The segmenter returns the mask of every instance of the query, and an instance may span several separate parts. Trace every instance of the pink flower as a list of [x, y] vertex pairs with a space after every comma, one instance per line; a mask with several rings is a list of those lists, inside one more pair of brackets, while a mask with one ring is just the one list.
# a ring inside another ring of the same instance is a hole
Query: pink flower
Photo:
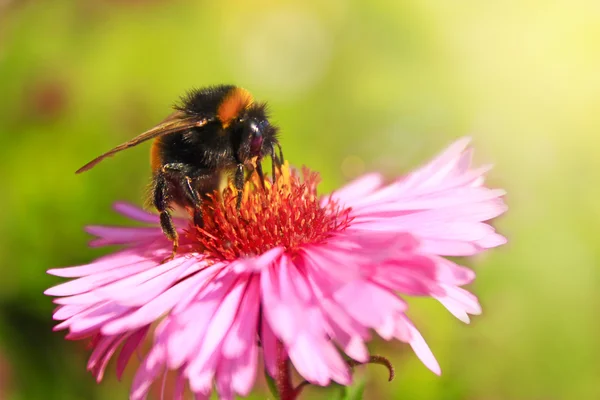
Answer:
[[198, 398], [208, 398], [214, 384], [222, 399], [232, 399], [235, 393], [244, 396], [253, 388], [261, 352], [269, 375], [275, 376], [280, 355], [287, 356], [300, 375], [313, 384], [328, 385], [332, 380], [346, 386], [352, 380], [348, 365], [338, 348], [355, 361], [367, 362], [369, 355], [365, 345], [373, 331], [387, 340], [396, 339], [409, 344], [426, 366], [438, 375], [441, 369], [420, 333], [406, 316], [407, 304], [397, 294], [435, 297], [460, 320], [469, 322], [468, 315], [482, 312], [476, 297], [461, 287], [474, 279], [474, 273], [442, 256], [470, 256], [506, 242], [485, 222], [505, 212], [504, 191], [483, 187], [483, 177], [489, 168], [470, 169], [472, 149], [466, 149], [469, 139], [461, 139], [423, 167], [385, 186], [379, 174], [368, 174], [326, 197], [316, 196], [317, 174], [304, 170], [302, 178], [284, 167], [276, 185], [255, 189], [248, 185], [239, 215], [235, 209], [235, 195], [226, 189], [222, 200], [208, 202], [204, 229], [199, 229], [182, 219], [176, 221], [182, 238], [179, 253], [172, 261], [161, 264], [172, 248], [157, 226], [158, 218], [131, 205], [117, 203], [116, 211], [134, 220], [155, 225], [150, 227], [88, 227], [88, 232], [96, 236], [92, 246], [125, 245], [124, 249], [83, 266], [49, 270], [50, 274], [75, 279], [49, 289], [45, 294], [57, 296], [56, 329], [69, 329], [68, 339], [93, 338], [93, 350], [87, 366], [100, 382], [109, 360], [116, 354], [118, 376], [149, 334], [153, 341], [137, 371], [131, 391], [130, 399], [144, 399], [153, 383], [172, 370], [176, 377], [175, 393], [166, 397], [181, 400], [186, 383]]

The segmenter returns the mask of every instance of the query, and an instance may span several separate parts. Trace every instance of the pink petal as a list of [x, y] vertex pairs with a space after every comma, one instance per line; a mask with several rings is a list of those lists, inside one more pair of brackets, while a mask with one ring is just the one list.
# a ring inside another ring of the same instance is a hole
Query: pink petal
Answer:
[[226, 338], [223, 343], [222, 352], [225, 357], [230, 358], [241, 357], [244, 352], [256, 341], [256, 331], [258, 320], [260, 301], [260, 285], [258, 276], [255, 276], [250, 279], [236, 317]]
[[[57, 308], [53, 315], [53, 320], [65, 320], [83, 312], [84, 311], [92, 308], [88, 305], [82, 304], [84, 305], [68, 305], [62, 306]], [[98, 306], [95, 303], [94, 306]]]
[[265, 366], [270, 376], [276, 377], [277, 369], [277, 339], [274, 334], [266, 318], [264, 312], [261, 321], [261, 345], [263, 350], [263, 354]]
[[301, 332], [293, 344], [288, 349], [288, 353], [291, 361], [298, 372], [302, 377], [312, 383], [324, 386], [328, 385], [330, 381], [330, 376], [328, 367], [325, 361], [319, 351], [319, 345], [315, 339], [304, 332]]
[[107, 335], [119, 333], [134, 329], [151, 323], [170, 310], [180, 300], [183, 295], [194, 287], [202, 277], [200, 276], [195, 276], [182, 281], [170, 288], [160, 295], [150, 301], [146, 304], [121, 318], [117, 318], [102, 327], [102, 332]]
[[148, 212], [132, 204], [125, 202], [117, 202], [112, 206], [118, 213], [123, 215], [131, 219], [146, 223], [155, 224], [159, 225], [159, 220], [158, 215]]
[[463, 307], [462, 307], [453, 300], [449, 298], [445, 297], [441, 297], [437, 299], [452, 315], [461, 321], [467, 324], [471, 323], [469, 315], [465, 311]]
[[443, 285], [446, 295], [437, 299], [443, 304], [452, 312], [451, 308], [455, 309], [460, 309], [469, 314], [478, 315], [482, 313], [481, 307], [476, 296], [462, 288], [448, 285]]
[[145, 295], [146, 290], [153, 293], [162, 291], [161, 287], [167, 287], [190, 266], [194, 265], [194, 260], [190, 260], [185, 258], [177, 258], [163, 264], [154, 263], [153, 267], [141, 269], [133, 273], [124, 274], [111, 282], [106, 282], [103, 286], [96, 289], [95, 293], [103, 298], [126, 305], [139, 305], [149, 301], [151, 297]]
[[301, 333], [293, 344], [288, 348], [288, 352], [290, 359], [297, 370], [309, 382], [324, 386], [328, 385], [331, 379], [341, 384], [345, 385], [349, 384], [351, 380], [348, 367], [330, 341], [323, 338], [317, 338], [305, 333]]
[[281, 296], [284, 301], [288, 301], [304, 303], [309, 303], [313, 298], [313, 294], [307, 283], [297, 270], [296, 265], [288, 258], [286, 257], [282, 259], [278, 269], [279, 275], [280, 290]]
[[98, 238], [89, 242], [90, 247], [99, 247], [111, 245], [130, 244], [159, 239], [165, 239], [160, 228], [152, 227], [143, 227], [133, 228], [106, 226], [86, 226], [85, 231], [90, 234]]
[[441, 370], [438, 363], [421, 334], [414, 326], [407, 317], [403, 316], [397, 319], [396, 336], [399, 340], [407, 342], [410, 344], [418, 358], [422, 361], [425, 366], [437, 375], [441, 375]]
[[339, 189], [330, 195], [323, 198], [321, 202], [322, 208], [332, 201], [334, 202], [339, 201], [345, 204], [349, 204], [355, 199], [360, 198], [371, 193], [379, 187], [380, 187], [383, 182], [383, 177], [377, 173], [371, 173], [362, 176]]
[[455, 240], [424, 239], [421, 243], [420, 252], [444, 256], [471, 256], [480, 252], [480, 248], [473, 243]]
[[122, 348], [121, 349], [117, 359], [117, 366], [116, 370], [118, 379], [120, 380], [129, 361], [135, 350], [139, 348], [139, 347], [146, 337], [148, 331], [151, 325], [146, 326], [134, 331], [126, 340]]
[[424, 339], [418, 331], [413, 326], [412, 331], [413, 337], [410, 344], [417, 357], [422, 361], [425, 366], [437, 375], [441, 375], [441, 369], [435, 357], [428, 346]]
[[[140, 263], [148, 259], [137, 251], [129, 250], [125, 250], [101, 258], [89, 264], [80, 266], [52, 269], [48, 270], [47, 273], [53, 275], [63, 277], [81, 277], [120, 268], [126, 266]], [[45, 294], [51, 295], [46, 290]]]
[[[92, 292], [87, 293], [59, 298], [52, 300], [56, 304], [64, 305], [81, 306], [89, 306], [95, 304], [104, 300], [103, 298], [98, 296]], [[57, 319], [63, 319], [62, 317]]]
[[[178, 368], [187, 360], [189, 361], [196, 360], [200, 345], [202, 344], [211, 320], [219, 307], [223, 299], [232, 287], [234, 283], [233, 276], [230, 274], [225, 276], [221, 279], [212, 281], [206, 288], [196, 295], [196, 300], [173, 317], [173, 322], [177, 327], [167, 339], [168, 356], [169, 367], [173, 369]], [[193, 371], [199, 371], [201, 366], [199, 366]]]
[[197, 395], [209, 395], [211, 391], [213, 378], [214, 378], [220, 357], [219, 352], [215, 352], [206, 360], [201, 360], [195, 357], [188, 366], [185, 371], [190, 383], [191, 390]]
[[272, 267], [261, 273], [261, 286], [263, 310], [263, 314], [269, 322], [269, 326], [273, 329], [274, 333], [283, 340], [287, 342], [291, 342], [296, 334], [296, 317], [293, 313], [281, 300], [279, 290], [279, 280], [276, 273]]
[[[424, 166], [419, 169], [414, 171], [407, 177], [402, 182], [405, 187], [414, 187], [415, 185], [425, 183], [430, 180], [434, 180], [437, 175], [442, 175], [453, 169], [457, 165], [462, 153], [467, 147], [471, 141], [470, 137], [465, 137], [456, 141], [440, 154]], [[468, 157], [470, 161], [470, 153]]]
[[475, 277], [475, 273], [471, 270], [462, 266], [460, 266], [451, 261], [441, 257], [435, 256], [431, 258], [435, 261], [437, 272], [437, 277], [438, 281], [446, 284], [457, 285], [463, 285], [471, 283]]
[[258, 353], [255, 341], [248, 349], [248, 351], [233, 359], [223, 358], [220, 362], [216, 375], [216, 382], [217, 390], [221, 398], [233, 398], [233, 393], [238, 393], [244, 396], [248, 394], [252, 388], [256, 377], [257, 363], [257, 357]]
[[101, 303], [96, 306], [90, 308], [72, 317], [56, 327], [57, 329], [68, 326], [72, 332], [83, 332], [92, 329], [96, 329], [101, 325], [129, 311], [129, 308], [109, 303]]
[[380, 252], [386, 248], [390, 248], [396, 251], [410, 252], [416, 250], [419, 245], [419, 241], [413, 234], [406, 232], [402, 232], [397, 229], [392, 232], [377, 232], [351, 231], [345, 233], [351, 235], [352, 241], [359, 245], [364, 250], [368, 251], [369, 260], [382, 261], [391, 257], [387, 256], [381, 256], [376, 258], [375, 254], [371, 253]]
[[147, 356], [136, 372], [130, 392], [130, 400], [144, 400], [152, 384], [164, 366], [165, 356], [164, 347], [156, 342]]
[[416, 235], [421, 238], [426, 238], [448, 240], [459, 240], [476, 242], [485, 238], [493, 233], [494, 229], [488, 225], [480, 222], [451, 222], [441, 226], [438, 224], [422, 224], [419, 228], [414, 230]]
[[507, 243], [507, 239], [503, 236], [499, 234], [495, 233], [492, 233], [481, 239], [476, 242], [478, 246], [479, 246], [485, 249], [493, 248]]
[[123, 336], [113, 336], [107, 337], [105, 336], [100, 338], [97, 344], [96, 344], [87, 364], [87, 369], [93, 372], [97, 382], [100, 382], [103, 378], [105, 369], [110, 359], [124, 338]]
[[[396, 216], [392, 216], [379, 213], [366, 214], [358, 217], [353, 221], [354, 224], [378, 222], [393, 222], [389, 225], [394, 226], [398, 223], [406, 225], [417, 226], [421, 223], [435, 223], [442, 224], [453, 221], [468, 222], [474, 222], [487, 221], [500, 215], [506, 211], [507, 207], [501, 199], [495, 199], [484, 202], [466, 204], [449, 208], [431, 209], [413, 212], [408, 212]], [[386, 216], [384, 221], [379, 215]]]
[[202, 393], [198, 392], [196, 393], [194, 393], [194, 399], [197, 400], [209, 400], [210, 398], [210, 392], [206, 393]]
[[370, 283], [366, 281], [357, 281], [349, 283], [338, 290], [333, 294], [333, 298], [340, 304], [344, 305], [349, 315], [365, 326], [375, 328], [385, 323], [385, 316], [403, 312], [407, 307], [403, 301], [389, 291]]
[[232, 374], [232, 385], [233, 390], [242, 396], [247, 396], [250, 392], [256, 380], [258, 359], [258, 348], [254, 340], [250, 345], [246, 352], [245, 352], [236, 360]]
[[236, 315], [247, 286], [246, 282], [238, 282], [228, 293], [211, 319], [199, 352], [195, 357], [195, 362], [202, 363], [208, 360], [217, 350], [234, 321]]
[[216, 384], [216, 388], [219, 395], [219, 399], [230, 400], [234, 400], [234, 393], [232, 389], [231, 371], [234, 365], [234, 361], [226, 359], [220, 361], [215, 377]]
[[366, 362], [369, 357], [369, 353], [362, 337], [358, 335], [352, 335], [342, 329], [340, 325], [330, 320], [329, 324], [331, 328], [330, 336], [341, 346], [344, 352], [351, 358], [360, 362]]
[[[323, 271], [327, 271], [327, 275], [330, 279], [344, 282], [359, 278], [363, 275], [361, 268], [361, 264], [349, 254], [347, 252], [332, 250], [328, 250], [322, 246], [307, 246], [301, 250], [304, 260], [314, 273], [323, 275]], [[330, 268], [333, 264], [337, 268]]]
[[489, 201], [494, 201], [507, 193], [501, 189], [490, 189], [478, 187], [463, 187], [455, 189], [450, 192], [435, 193], [417, 197], [413, 196], [391, 202], [371, 202], [361, 205], [357, 205], [353, 207], [353, 215], [363, 215], [370, 212], [401, 212], [422, 210], [438, 208], [446, 208], [460, 206], [466, 203], [475, 203]]
[[166, 263], [160, 266], [126, 278], [98, 289], [96, 293], [100, 296], [123, 305], [132, 306], [142, 306], [162, 293], [170, 287], [174, 282], [183, 277], [188, 269], [193, 269], [199, 267], [197, 263], [193, 260], [180, 259], [176, 262]]
[[259, 272], [264, 269], [268, 267], [278, 260], [284, 252], [286, 250], [282, 247], [275, 247], [256, 257], [248, 259], [241, 259], [237, 260], [232, 264], [233, 270], [237, 273], [242, 273]]
[[223, 283], [222, 278], [227, 272], [225, 263], [215, 263], [209, 268], [202, 269], [195, 274], [194, 279], [196, 279], [198, 283], [196, 289], [190, 291], [184, 295], [173, 309], [172, 314], [177, 315], [187, 310], [191, 303], [195, 301], [200, 297], [205, 296], [209, 296], [221, 287]]
[[[326, 317], [328, 323], [323, 326], [329, 329], [328, 334], [331, 336], [336, 336], [342, 333], [345, 335], [367, 338], [368, 334], [367, 328], [349, 315], [345, 304], [338, 304], [331, 296], [339, 290], [343, 285], [343, 283], [337, 283], [333, 284], [322, 274], [310, 274], [306, 277], [312, 289], [315, 294], [315, 298], [319, 299], [319, 306]], [[340, 337], [340, 343], [344, 343], [351, 338]]]
[[436, 277], [437, 268], [433, 260], [426, 257], [408, 253], [399, 256], [382, 264], [377, 268], [376, 273], [372, 276], [372, 280], [382, 286], [401, 293], [414, 296], [421, 296], [434, 294], [438, 285]]
[[[44, 292], [45, 294], [55, 296], [66, 296], [84, 293], [102, 286], [116, 281], [121, 282], [122, 279], [133, 275], [135, 280], [140, 278], [142, 271], [149, 271], [148, 274], [153, 274], [160, 273], [161, 269], [156, 269], [157, 262], [153, 260], [144, 260], [134, 264], [126, 265], [122, 265], [117, 269], [113, 269], [85, 276], [81, 278], [66, 282], [53, 287]], [[178, 264], [183, 261], [179, 259], [165, 264], [166, 268], [170, 268], [173, 263]]]
[[297, 272], [296, 267], [288, 257], [282, 257], [281, 262], [277, 269], [271, 268], [261, 275], [261, 287], [263, 295], [263, 311], [276, 335], [285, 343], [293, 343], [301, 331], [310, 331], [312, 335], [324, 335], [324, 321], [322, 315], [314, 302], [313, 294], [306, 282]]

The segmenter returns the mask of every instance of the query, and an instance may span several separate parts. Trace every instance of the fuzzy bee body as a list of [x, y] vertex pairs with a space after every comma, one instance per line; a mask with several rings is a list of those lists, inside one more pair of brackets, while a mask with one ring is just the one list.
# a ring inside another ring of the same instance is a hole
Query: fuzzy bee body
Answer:
[[273, 159], [273, 171], [284, 162], [277, 136], [277, 128], [270, 124], [265, 103], [255, 103], [249, 91], [232, 85], [220, 85], [192, 91], [175, 107], [176, 111], [155, 127], [98, 157], [78, 170], [79, 173], [90, 169], [103, 159], [147, 140], [153, 139], [151, 151], [152, 182], [149, 199], [160, 214], [161, 227], [164, 233], [173, 243], [173, 256], [177, 250], [178, 238], [170, 212], [175, 204], [191, 211], [195, 224], [203, 226], [202, 204], [203, 198], [218, 188], [221, 174], [233, 172], [234, 185], [238, 191], [238, 209], [241, 203], [245, 169], [254, 169], [264, 181], [261, 161], [266, 155]]

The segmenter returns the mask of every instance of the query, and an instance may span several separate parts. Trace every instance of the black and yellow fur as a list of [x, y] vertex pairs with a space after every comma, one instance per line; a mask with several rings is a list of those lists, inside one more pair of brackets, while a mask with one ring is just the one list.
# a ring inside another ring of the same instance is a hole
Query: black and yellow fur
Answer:
[[149, 200], [160, 214], [161, 227], [164, 233], [173, 243], [173, 256], [177, 250], [178, 238], [170, 213], [173, 205], [189, 209], [197, 226], [203, 225], [202, 202], [204, 197], [218, 189], [221, 173], [233, 172], [233, 183], [238, 191], [237, 206], [241, 204], [245, 169], [254, 168], [263, 182], [261, 161], [266, 155], [273, 159], [273, 170], [283, 162], [283, 157], [277, 136], [278, 128], [270, 124], [265, 103], [255, 103], [251, 95], [244, 89], [231, 85], [220, 85], [192, 91], [175, 107], [176, 111], [154, 128], [96, 158], [81, 168], [78, 172], [90, 169], [103, 159], [117, 152], [136, 145], [146, 140], [154, 139], [151, 151], [152, 181]]

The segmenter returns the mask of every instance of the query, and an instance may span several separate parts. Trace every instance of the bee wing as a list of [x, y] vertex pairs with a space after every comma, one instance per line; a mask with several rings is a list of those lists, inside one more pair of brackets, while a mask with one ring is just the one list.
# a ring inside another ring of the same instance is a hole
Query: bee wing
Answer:
[[92, 160], [76, 171], [77, 175], [92, 168], [104, 159], [113, 155], [118, 152], [135, 146], [145, 141], [161, 136], [195, 127], [201, 127], [207, 124], [211, 120], [207, 118], [191, 117], [184, 117], [182, 112], [175, 112], [158, 125], [130, 140], [114, 148]]

